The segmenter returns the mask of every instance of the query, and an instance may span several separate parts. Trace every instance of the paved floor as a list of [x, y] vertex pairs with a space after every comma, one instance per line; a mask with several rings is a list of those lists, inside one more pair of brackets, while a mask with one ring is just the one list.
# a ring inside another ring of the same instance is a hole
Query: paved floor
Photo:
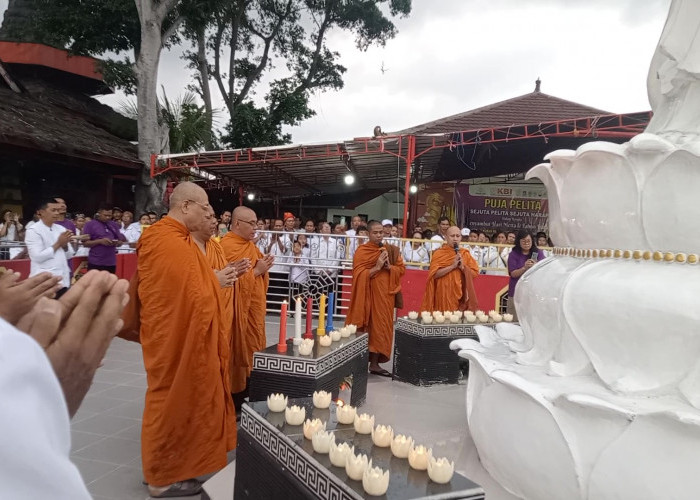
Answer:
[[[149, 498], [147, 488], [141, 484], [140, 430], [146, 381], [139, 344], [115, 339], [106, 356], [103, 367], [98, 370], [92, 388], [72, 422], [72, 458], [83, 476], [92, 495], [98, 500], [139, 500]], [[454, 459], [457, 470], [485, 487], [488, 500], [513, 500], [514, 498], [497, 485], [481, 466], [466, 425], [465, 400], [465, 386], [440, 386], [429, 388], [419, 388], [380, 377], [370, 376], [367, 393], [367, 401], [361, 411], [375, 414], [377, 423], [389, 423], [398, 432], [412, 435], [419, 442], [433, 447], [435, 454]], [[234, 467], [230, 466], [216, 478], [219, 485], [232, 485]], [[230, 488], [218, 486], [210, 493], [213, 499], [225, 498], [230, 500]], [[280, 324], [272, 322], [268, 324], [268, 344], [274, 344]], [[222, 493], [217, 496], [217, 487]]]

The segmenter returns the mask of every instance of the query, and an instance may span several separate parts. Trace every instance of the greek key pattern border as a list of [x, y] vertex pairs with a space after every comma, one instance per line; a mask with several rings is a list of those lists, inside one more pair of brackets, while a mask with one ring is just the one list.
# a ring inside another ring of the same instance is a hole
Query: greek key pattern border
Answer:
[[242, 409], [241, 422], [241, 430], [245, 431], [279, 463], [283, 466], [310, 490], [323, 500], [356, 500], [362, 498], [301, 449], [246, 405]]
[[[477, 325], [460, 323], [456, 324], [432, 324], [428, 325], [420, 324], [412, 320], [407, 320], [399, 317], [395, 329], [407, 334], [418, 337], [431, 337], [429, 338], [440, 337], [448, 338], [455, 337], [467, 337], [478, 338], [474, 328]], [[493, 326], [491, 325], [478, 325], [481, 326]]]
[[253, 366], [254, 370], [314, 377], [327, 372], [353, 358], [368, 349], [368, 337], [365, 333], [346, 344], [317, 359], [306, 359], [261, 352], [254, 353]]

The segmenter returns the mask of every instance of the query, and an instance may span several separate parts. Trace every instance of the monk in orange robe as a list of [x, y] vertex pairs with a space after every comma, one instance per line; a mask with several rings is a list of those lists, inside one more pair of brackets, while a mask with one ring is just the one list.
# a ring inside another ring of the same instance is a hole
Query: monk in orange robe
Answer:
[[269, 255], [265, 256], [260, 252], [253, 241], [255, 237], [257, 218], [255, 212], [247, 207], [239, 206], [232, 213], [231, 229], [222, 239], [220, 244], [228, 261], [248, 259], [250, 266], [249, 270], [238, 277], [234, 289], [235, 297], [233, 315], [231, 357], [231, 386], [236, 407], [240, 408], [247, 391], [248, 379], [252, 370], [253, 354], [266, 348], [265, 322], [266, 306], [266, 295], [269, 282], [268, 272], [274, 261], [274, 257]]
[[235, 412], [229, 393], [229, 379], [225, 376], [229, 350], [228, 339], [229, 325], [225, 323], [225, 315], [219, 293], [220, 284], [209, 263], [190, 233], [210, 224], [208, 199], [205, 190], [192, 183], [181, 183], [172, 191], [169, 214], [146, 230], [137, 243], [138, 263], [138, 296], [140, 300], [140, 337], [147, 376], [147, 387], [142, 427], [142, 469], [152, 497], [193, 495], [201, 491], [201, 484], [193, 478], [217, 471], [227, 465], [227, 452], [236, 446]]
[[479, 274], [479, 267], [467, 249], [458, 247], [461, 240], [461, 230], [455, 226], [451, 226], [447, 231], [445, 244], [432, 254], [428, 279], [421, 307], [422, 311], [449, 311], [462, 310], [477, 311], [478, 305], [473, 279]]
[[390, 373], [378, 364], [389, 361], [393, 342], [394, 309], [396, 305], [397, 295], [401, 290], [401, 278], [405, 272], [405, 267], [400, 250], [396, 246], [383, 244], [383, 228], [380, 222], [370, 221], [367, 226], [369, 233], [369, 241], [357, 248], [353, 260], [353, 277], [350, 306], [346, 319], [346, 325], [352, 324], [357, 326], [359, 331], [367, 331], [369, 336], [369, 369], [371, 373], [391, 377]]

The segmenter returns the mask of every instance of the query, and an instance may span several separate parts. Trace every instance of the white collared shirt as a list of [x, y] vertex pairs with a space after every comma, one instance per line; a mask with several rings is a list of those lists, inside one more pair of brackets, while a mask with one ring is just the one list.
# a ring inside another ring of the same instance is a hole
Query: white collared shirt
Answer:
[[26, 231], [25, 241], [31, 262], [30, 269], [30, 277], [38, 274], [42, 272], [49, 272], [55, 276], [60, 276], [62, 279], [62, 287], [70, 287], [71, 271], [67, 260], [74, 255], [73, 247], [69, 242], [67, 251], [60, 247], [54, 251], [53, 246], [63, 232], [68, 231], [64, 227], [54, 223], [49, 227], [40, 220]]
[[0, 416], [0, 483], [2, 487], [2, 498], [21, 500], [48, 499], [65, 500], [86, 500], [91, 498], [78, 470], [69, 458], [71, 443], [69, 416], [63, 393], [52, 367], [44, 351], [35, 340], [0, 318], [0, 397], [4, 403]]

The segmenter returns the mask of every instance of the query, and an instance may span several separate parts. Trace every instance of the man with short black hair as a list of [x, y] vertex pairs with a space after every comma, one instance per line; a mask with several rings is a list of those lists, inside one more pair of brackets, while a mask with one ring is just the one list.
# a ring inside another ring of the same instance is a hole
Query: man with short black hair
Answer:
[[449, 217], [443, 216], [438, 219], [438, 225], [436, 233], [429, 239], [437, 243], [431, 244], [431, 250], [434, 251], [440, 248], [444, 243], [447, 239], [446, 234], [451, 224]]
[[101, 205], [95, 219], [85, 224], [84, 231], [84, 235], [89, 235], [90, 239], [84, 242], [84, 246], [90, 248], [88, 256], [88, 269], [106, 270], [112, 273], [116, 273], [116, 247], [123, 242], [127, 242], [126, 238], [121, 232], [117, 223], [112, 220], [112, 208], [107, 205]]
[[61, 287], [57, 293], [57, 298], [67, 291], [71, 281], [71, 271], [67, 260], [73, 256], [74, 252], [72, 247], [69, 243], [74, 235], [71, 231], [55, 223], [59, 213], [59, 205], [55, 199], [45, 199], [38, 204], [39, 221], [32, 225], [26, 232], [25, 240], [31, 263], [29, 277], [34, 276], [43, 272], [49, 272], [53, 275], [61, 278]]

